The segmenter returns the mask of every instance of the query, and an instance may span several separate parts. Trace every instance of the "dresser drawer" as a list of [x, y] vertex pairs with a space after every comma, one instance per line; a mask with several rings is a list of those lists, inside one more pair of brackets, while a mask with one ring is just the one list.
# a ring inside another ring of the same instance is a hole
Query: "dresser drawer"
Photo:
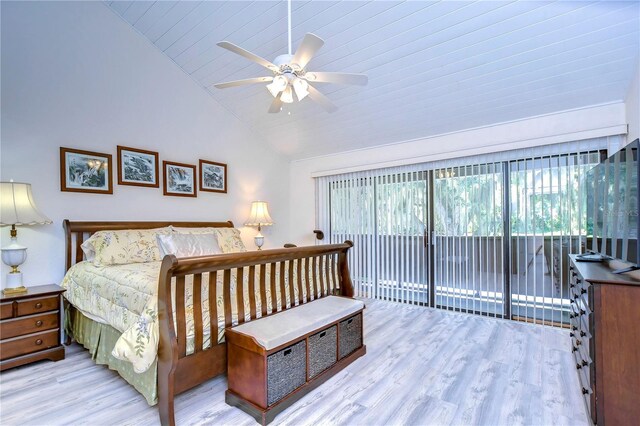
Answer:
[[49, 296], [51, 297], [34, 298], [22, 300], [17, 301], [18, 306], [17, 311], [17, 315], [20, 316], [29, 315], [37, 313], [45, 312], [59, 309], [59, 296]]
[[0, 359], [3, 360], [43, 350], [54, 347], [59, 346], [60, 342], [59, 329], [47, 331], [32, 334], [22, 337], [17, 337], [0, 341]]
[[5, 302], [0, 304], [0, 319], [4, 319], [11, 318], [13, 315], [13, 302]]
[[59, 315], [58, 311], [6, 320], [0, 323], [0, 339], [5, 339], [51, 329], [58, 328], [59, 326]]

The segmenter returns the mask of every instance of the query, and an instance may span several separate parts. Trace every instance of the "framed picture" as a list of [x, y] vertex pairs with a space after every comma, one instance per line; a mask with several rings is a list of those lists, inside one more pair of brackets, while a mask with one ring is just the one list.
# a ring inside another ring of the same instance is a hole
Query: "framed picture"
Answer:
[[125, 185], [151, 187], [159, 188], [159, 174], [158, 153], [156, 152], [121, 146], [117, 146], [118, 170], [118, 185]]
[[163, 173], [164, 195], [192, 197], [197, 197], [197, 192], [195, 179], [196, 177], [196, 166], [193, 165], [163, 161]]
[[112, 179], [112, 155], [108, 154], [93, 152], [60, 147], [60, 165], [61, 191], [113, 194]]
[[203, 191], [223, 193], [227, 193], [227, 164], [214, 162], [200, 159], [199, 161], [200, 173], [200, 177], [199, 181], [200, 185], [200, 190]]

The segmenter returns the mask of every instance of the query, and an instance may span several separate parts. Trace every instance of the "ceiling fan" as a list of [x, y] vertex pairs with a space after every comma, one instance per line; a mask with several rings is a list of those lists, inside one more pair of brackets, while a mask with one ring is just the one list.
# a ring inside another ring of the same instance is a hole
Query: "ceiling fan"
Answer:
[[221, 89], [259, 83], [270, 83], [265, 86], [275, 98], [267, 112], [276, 114], [282, 110], [283, 103], [294, 103], [294, 93], [299, 102], [307, 96], [330, 113], [337, 110], [337, 106], [331, 102], [328, 98], [309, 83], [332, 83], [352, 85], [367, 85], [368, 77], [363, 74], [328, 72], [313, 72], [306, 69], [307, 65], [324, 43], [321, 38], [311, 33], [307, 33], [304, 37], [296, 52], [292, 56], [291, 13], [291, 0], [288, 0], [288, 54], [279, 55], [271, 62], [240, 47], [227, 41], [220, 41], [217, 45], [263, 66], [272, 72], [273, 76], [258, 77], [215, 84], [214, 87]]

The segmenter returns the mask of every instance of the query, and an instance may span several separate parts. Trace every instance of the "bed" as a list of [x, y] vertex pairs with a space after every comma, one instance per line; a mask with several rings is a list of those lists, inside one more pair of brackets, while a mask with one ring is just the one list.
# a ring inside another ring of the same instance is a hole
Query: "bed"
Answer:
[[96, 362], [115, 370], [145, 397], [149, 404], [158, 403], [161, 424], [174, 424], [174, 396], [226, 371], [226, 345], [224, 341], [224, 329], [332, 294], [353, 297], [353, 291], [347, 263], [347, 254], [351, 243], [233, 253], [177, 259], [174, 255], [166, 255], [161, 261], [103, 266], [87, 261], [81, 247], [86, 238], [99, 231], [142, 230], [170, 227], [185, 229], [233, 228], [232, 222], [76, 222], [65, 220], [67, 274], [62, 284], [67, 290], [65, 297], [65, 331], [89, 350]]

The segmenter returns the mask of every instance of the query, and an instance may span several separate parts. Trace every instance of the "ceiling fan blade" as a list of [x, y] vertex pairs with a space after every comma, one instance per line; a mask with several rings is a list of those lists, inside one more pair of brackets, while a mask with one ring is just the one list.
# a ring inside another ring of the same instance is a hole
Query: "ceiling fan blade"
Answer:
[[217, 43], [217, 45], [230, 51], [246, 58], [263, 66], [264, 67], [273, 71], [278, 71], [279, 67], [263, 58], [252, 53], [234, 44], [227, 41], [222, 41]]
[[246, 85], [267, 82], [271, 82], [273, 79], [273, 77], [258, 77], [246, 79], [227, 82], [214, 84], [214, 87], [221, 89]]
[[280, 92], [271, 104], [270, 108], [268, 109], [268, 113], [278, 113], [282, 110], [281, 109], [283, 103], [281, 99], [282, 92]]
[[345, 73], [333, 72], [307, 72], [304, 77], [311, 82], [344, 84], [349, 85], [358, 85], [365, 86], [368, 82], [368, 77], [364, 74]]
[[321, 105], [327, 112], [332, 113], [338, 109], [336, 105], [331, 102], [326, 96], [309, 84], [308, 89], [309, 94], [308, 95], [311, 99]]
[[291, 61], [291, 64], [296, 64], [302, 69], [306, 66], [320, 48], [323, 46], [324, 42], [321, 38], [311, 33], [307, 33], [304, 37], [302, 42], [298, 47], [294, 56]]

